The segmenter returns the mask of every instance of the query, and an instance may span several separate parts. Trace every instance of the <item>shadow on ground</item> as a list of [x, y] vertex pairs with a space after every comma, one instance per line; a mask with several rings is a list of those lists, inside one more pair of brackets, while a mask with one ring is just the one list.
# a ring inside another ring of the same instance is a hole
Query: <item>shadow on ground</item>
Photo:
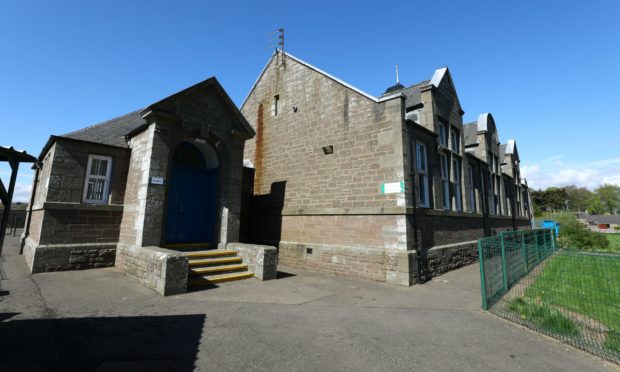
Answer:
[[25, 320], [9, 320], [20, 314], [12, 313], [0, 313], [0, 371], [116, 371], [147, 371], [151, 372], [168, 371], [193, 371], [195, 367], [199, 344], [206, 315], [114, 317], [65, 318]]
[[285, 278], [294, 277], [298, 275], [292, 273], [280, 271], [277, 271], [277, 279], [283, 279]]

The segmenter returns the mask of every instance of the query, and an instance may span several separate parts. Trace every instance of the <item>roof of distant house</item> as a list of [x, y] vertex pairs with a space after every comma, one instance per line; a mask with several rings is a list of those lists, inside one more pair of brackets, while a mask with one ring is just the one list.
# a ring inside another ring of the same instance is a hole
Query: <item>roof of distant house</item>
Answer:
[[599, 224], [615, 224], [620, 225], [620, 214], [604, 215], [590, 215], [586, 213], [579, 213], [578, 216], [580, 219], [584, 219], [588, 222]]

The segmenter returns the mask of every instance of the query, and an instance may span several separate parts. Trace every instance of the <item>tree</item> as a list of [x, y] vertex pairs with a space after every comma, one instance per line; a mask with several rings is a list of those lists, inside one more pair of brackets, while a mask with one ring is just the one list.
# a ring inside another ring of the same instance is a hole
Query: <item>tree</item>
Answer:
[[590, 199], [587, 204], [586, 211], [591, 215], [597, 215], [604, 214], [606, 210], [603, 204], [599, 198], [595, 193]]
[[564, 188], [550, 187], [545, 190], [531, 191], [531, 197], [534, 205], [544, 211], [558, 211], [566, 209], [568, 200], [569, 200], [567, 192]]
[[595, 192], [603, 206], [606, 212], [612, 214], [617, 213], [620, 209], [620, 186], [609, 184], [604, 184], [598, 187]]
[[592, 198], [595, 197], [593, 192], [584, 187], [579, 187], [572, 185], [565, 188], [567, 193], [569, 202], [569, 208], [571, 211], [580, 212], [587, 210], [592, 201]]

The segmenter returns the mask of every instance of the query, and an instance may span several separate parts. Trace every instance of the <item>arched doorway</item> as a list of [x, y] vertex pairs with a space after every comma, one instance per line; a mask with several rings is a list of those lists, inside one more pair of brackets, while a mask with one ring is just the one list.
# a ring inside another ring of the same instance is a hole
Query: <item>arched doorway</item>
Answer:
[[206, 143], [200, 144], [201, 149], [188, 142], [183, 142], [178, 145], [173, 154], [169, 176], [165, 238], [165, 243], [193, 243], [214, 242], [214, 234], [216, 222], [217, 198], [218, 161], [216, 151]]

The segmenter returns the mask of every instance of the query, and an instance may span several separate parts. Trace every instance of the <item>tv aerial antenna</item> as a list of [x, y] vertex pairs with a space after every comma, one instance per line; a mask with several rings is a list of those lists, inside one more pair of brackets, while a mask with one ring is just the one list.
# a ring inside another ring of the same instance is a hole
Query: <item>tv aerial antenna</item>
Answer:
[[[274, 31], [269, 34], [272, 38], [268, 41], [270, 42], [269, 48], [275, 48], [276, 52], [279, 50], [281, 51], [281, 65], [285, 67], [285, 39], [284, 35], [285, 29], [280, 27], [278, 30]], [[276, 36], [274, 39], [274, 35]]]

